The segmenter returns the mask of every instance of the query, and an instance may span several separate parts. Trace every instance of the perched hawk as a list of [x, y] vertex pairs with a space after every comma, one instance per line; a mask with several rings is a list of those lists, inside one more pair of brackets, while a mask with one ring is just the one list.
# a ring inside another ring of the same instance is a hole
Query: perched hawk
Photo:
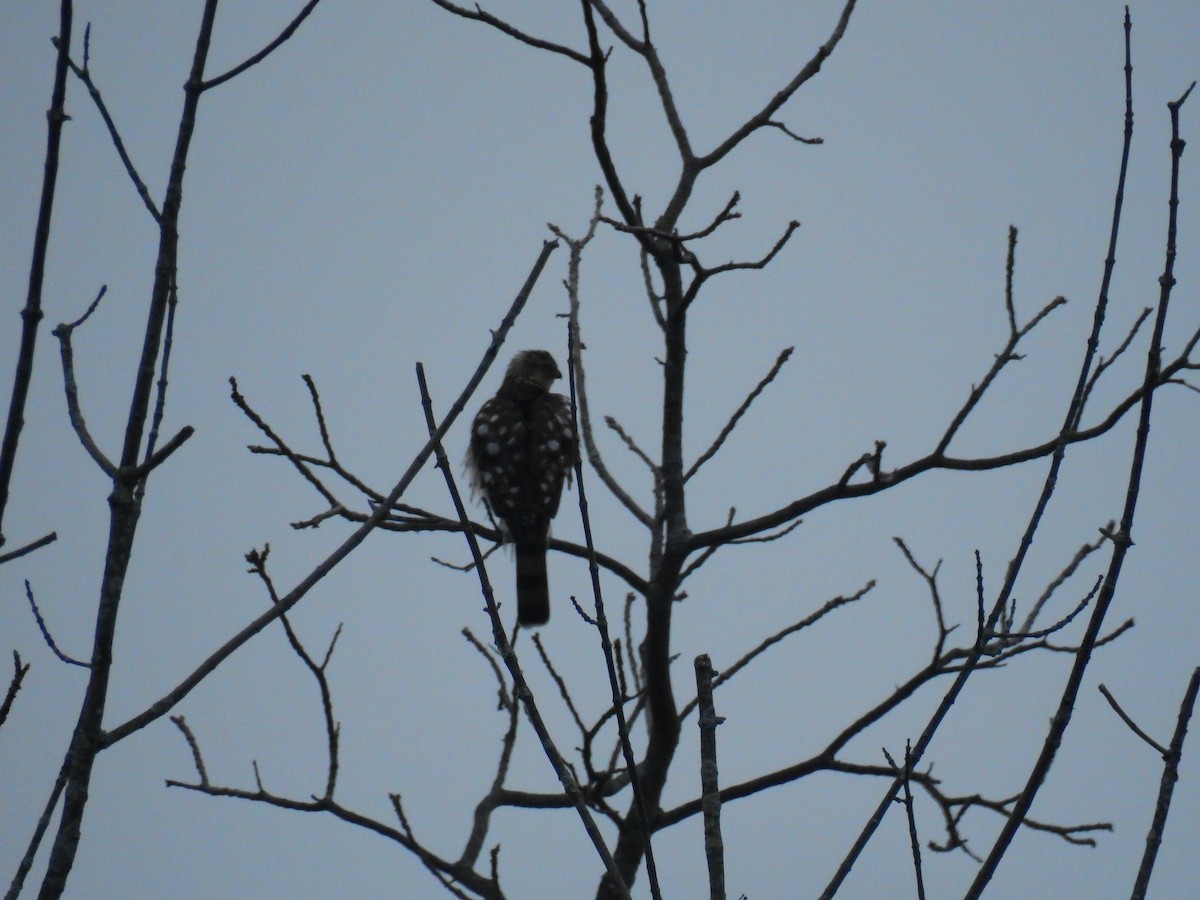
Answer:
[[568, 398], [548, 389], [562, 375], [551, 354], [543, 350], [524, 350], [515, 355], [495, 396], [483, 405], [473, 422], [467, 459], [474, 485], [494, 517], [501, 521], [515, 549], [518, 622], [524, 626], [544, 625], [550, 614], [546, 559], [550, 523], [558, 509], [564, 482], [569, 477], [579, 452]]

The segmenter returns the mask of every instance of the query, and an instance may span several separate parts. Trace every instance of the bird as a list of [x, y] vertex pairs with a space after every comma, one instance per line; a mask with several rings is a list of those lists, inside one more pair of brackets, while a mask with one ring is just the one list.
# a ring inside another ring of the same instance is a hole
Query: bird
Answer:
[[483, 404], [472, 423], [466, 461], [476, 493], [481, 496], [493, 518], [498, 519], [515, 550], [517, 617], [520, 626], [533, 627], [546, 624], [551, 614], [546, 561], [550, 524], [558, 509], [564, 487], [578, 458], [578, 445], [569, 398], [550, 392], [551, 385], [563, 375], [550, 352], [533, 349], [516, 352], [495, 395]]

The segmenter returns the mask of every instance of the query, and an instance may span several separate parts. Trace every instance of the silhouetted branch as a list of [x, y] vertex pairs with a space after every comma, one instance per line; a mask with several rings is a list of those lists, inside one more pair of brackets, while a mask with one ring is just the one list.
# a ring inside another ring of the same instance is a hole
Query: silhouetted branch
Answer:
[[[941, 455], [945, 453], [954, 437], [1004, 367], [1010, 362], [1021, 359], [1021, 355], [1016, 353], [1016, 349], [1021, 339], [1031, 332], [1049, 314], [1059, 307], [1066, 304], [1066, 299], [1060, 296], [1049, 302], [1031, 319], [1021, 328], [1012, 327], [1006, 346], [997, 356], [983, 379], [977, 386], [973, 385], [967, 400], [953, 418], [934, 451], [934, 455]], [[1010, 228], [1010, 253], [1008, 258], [1009, 288], [1006, 292], [1006, 299], [1011, 305], [1011, 272], [1016, 236], [1016, 228]], [[1010, 315], [1014, 314], [1010, 304], [1008, 308]]]
[[1165, 759], [1169, 756], [1169, 751], [1143, 731], [1123, 709], [1106, 686], [1102, 683], [1097, 687], [1113, 709], [1127, 726], [1139, 737], [1152, 747]]
[[938, 660], [942, 655], [946, 639], [953, 629], [947, 627], [937, 579], [942, 561], [938, 561], [930, 572], [918, 563], [904, 541], [898, 537], [893, 537], [893, 541], [899, 548], [912, 569], [919, 574], [928, 586], [933, 607], [938, 631], [938, 635], [933, 654], [933, 660]]
[[[1093, 390], [1101, 375], [1109, 368], [1126, 352], [1143, 325], [1148, 319], [1154, 308], [1150, 307], [1144, 307], [1121, 342], [1109, 357], [1098, 356], [1093, 374], [1085, 388], [1084, 397], [1084, 406], [1089, 400]], [[1184, 356], [1190, 355], [1185, 353]]]
[[[297, 636], [287, 615], [280, 613], [279, 620], [284, 629], [289, 645], [313, 676], [317, 683], [320, 695], [327, 743], [327, 780], [324, 797], [331, 800], [335, 790], [339, 765], [339, 747], [340, 727], [334, 718], [332, 697], [326, 671], [343, 626], [339, 624], [330, 641], [323, 659], [319, 664], [314, 660]], [[245, 557], [250, 566], [249, 572], [258, 576], [266, 588], [273, 606], [281, 602], [266, 566], [271, 545], [265, 544], [263, 550], [250, 550]]]
[[0, 566], [37, 550], [57, 540], [57, 532], [51, 532], [15, 550], [0, 555]]
[[697, 294], [700, 286], [711, 277], [732, 271], [747, 270], [760, 270], [769, 265], [788, 242], [793, 234], [801, 226], [799, 221], [793, 220], [788, 223], [783, 233], [767, 253], [757, 260], [737, 262], [732, 261], [710, 268], [698, 267], [697, 277], [690, 286], [685, 298], [685, 303], [690, 304]]
[[902, 803], [905, 809], [916, 881], [917, 898], [924, 900], [925, 895], [920, 848], [910, 783], [912, 774], [911, 765], [911, 741], [906, 741], [906, 747], [904, 768], [899, 767], [887, 749], [883, 747], [883, 753], [889, 764], [901, 780], [903, 791]]
[[[555, 225], [550, 225], [552, 232], [567, 245], [569, 251], [568, 274], [565, 284], [569, 305], [569, 326], [577, 334], [575, 350], [568, 361], [569, 370], [577, 385], [579, 414], [577, 424], [589, 462], [610, 493], [641, 523], [648, 526], [652, 524], [651, 518], [619, 483], [605, 464], [594, 438], [593, 422], [587, 392], [586, 370], [583, 364], [582, 353], [585, 346], [580, 336], [580, 272], [583, 251], [594, 236], [600, 219], [603, 196], [602, 188], [596, 187], [593, 212], [587, 230], [581, 239], [573, 239]], [[653, 471], [653, 464], [643, 456]]]
[[584, 54], [565, 46], [541, 39], [528, 34], [485, 11], [477, 4], [473, 11], [444, 0], [432, 0], [441, 8], [463, 18], [485, 23], [519, 41], [533, 47], [565, 56], [584, 65], [590, 65], [589, 58]]
[[708, 654], [700, 654], [694, 661], [694, 665], [699, 711], [697, 724], [700, 732], [700, 765], [701, 797], [704, 825], [704, 844], [708, 870], [711, 900], [725, 900], [724, 846], [720, 826], [720, 811], [721, 805], [718, 774], [716, 742], [716, 729], [724, 720], [716, 715], [713, 697], [713, 681], [715, 674]]
[[[1196, 667], [1193, 672], [1179, 710], [1176, 727], [1169, 749], [1163, 752], [1164, 768], [1152, 823], [1147, 834], [1145, 850], [1130, 900], [1144, 900], [1163, 835], [1170, 807], [1174, 786], [1178, 778], [1178, 770], [1188, 726], [1200, 688], [1200, 667]], [[1145, 737], [1119, 709], [1106, 691], [1106, 696], [1129, 725], [1140, 735]]]
[[18, 652], [13, 650], [14, 672], [4, 699], [0, 706], [0, 727], [5, 722], [25, 677], [30, 669], [30, 664], [23, 663]]
[[[101, 94], [91, 77], [89, 66], [90, 48], [90, 24], [85, 28], [84, 45], [84, 63], [82, 68], [68, 58], [68, 64], [75, 75], [85, 86], [104, 123], [120, 159], [140, 198], [156, 223], [161, 223], [162, 215], [137, 171]], [[64, 49], [60, 47], [60, 52], [69, 52], [69, 45]], [[54, 46], [59, 47], [57, 39]]]
[[844, 35], [855, 7], [855, 0], [847, 0], [831, 35], [788, 84], [773, 97], [762, 109], [743, 124], [721, 144], [708, 154], [695, 160], [701, 168], [711, 167], [721, 160], [747, 137], [759, 128], [771, 126], [774, 115], [795, 93], [805, 83], [819, 72], [824, 62], [833, 52]]
[[[871, 580], [862, 588], [853, 594], [836, 597], [828, 601], [819, 609], [803, 619], [784, 628], [762, 641], [759, 645], [716, 675], [712, 683], [714, 689], [730, 679], [757, 657], [788, 636], [812, 625], [829, 613], [842, 606], [860, 599], [875, 588], [875, 581]], [[693, 698], [680, 709], [679, 716], [682, 720], [697, 706], [698, 700]]]
[[59, 339], [65, 390], [70, 421], [80, 441], [94, 461], [109, 478], [116, 477], [117, 468], [99, 448], [88, 431], [79, 403], [77, 386], [74, 369], [71, 335], [75, 328], [83, 324], [95, 310], [106, 292], [108, 286], [104, 285], [100, 289], [95, 299], [80, 318], [71, 323], [64, 323], [55, 328], [52, 334]]
[[38, 327], [43, 316], [42, 295], [60, 153], [62, 125], [69, 118], [65, 112], [66, 83], [73, 13], [71, 0], [61, 2], [59, 34], [55, 39], [57, 51], [54, 82], [47, 117], [47, 143], [37, 220], [35, 226], [26, 302], [21, 312], [22, 328], [4, 433], [0, 446], [0, 547], [5, 543], [2, 525], [7, 505], [11, 480], [24, 421], [24, 413], [32, 377]]
[[[1052, 580], [1031, 607], [1023, 623], [1021, 631], [1029, 632], [1040, 615], [1045, 605], [1061, 585], [1075, 573], [1084, 560], [1103, 546], [1106, 538], [1102, 537], [1092, 543], [1083, 545], [1056, 578]], [[1115, 523], [1110, 521], [1107, 526], [1110, 531], [1115, 527]]]
[[[278, 453], [289, 460], [305, 480], [314, 487], [329, 504], [331, 508], [341, 508], [342, 504], [314, 473], [310, 467], [310, 463], [331, 466], [333, 461], [322, 462], [308, 457], [303, 458], [290, 449], [286, 443], [249, 404], [240, 391], [236, 378], [231, 376], [229, 380], [232, 400], [237, 406], [276, 446]], [[252, 452], [269, 452], [264, 448], [250, 447]]]
[[215, 87], [233, 78], [262, 61], [291, 37], [315, 8], [320, 0], [309, 0], [301, 10], [275, 39], [254, 55], [232, 69], [221, 75], [205, 80], [201, 86], [201, 90], [207, 90]]
[[[577, 454], [574, 463], [581, 522], [589, 555], [588, 559], [596, 614], [595, 622], [606, 664], [618, 734], [630, 779], [634, 800], [634, 813], [639, 817], [643, 836], [647, 877], [654, 900], [662, 900], [651, 839], [650, 804], [644, 794], [637, 769], [638, 761], [634, 753], [624, 712], [623, 698], [617, 673], [599, 576], [599, 569], [593, 539], [582, 460]], [[572, 417], [578, 429], [579, 414], [576, 375], [577, 365], [568, 366], [568, 376]], [[573, 315], [568, 326], [569, 358], [576, 363], [580, 339], [576, 328], [577, 320]], [[614, 862], [609, 871], [615, 878], [620, 874]]]
[[62, 662], [87, 669], [91, 668], [89, 663], [76, 659], [65, 654], [59, 649], [50, 632], [42, 616], [35, 599], [29, 581], [25, 580], [25, 592], [33, 615], [47, 645], [51, 650]]
[[704, 464], [716, 454], [754, 401], [776, 377], [793, 352], [795, 347], [787, 347], [779, 355], [769, 372], [759, 382], [734, 413], [707, 450], [700, 455], [684, 475], [685, 481], [690, 479]]

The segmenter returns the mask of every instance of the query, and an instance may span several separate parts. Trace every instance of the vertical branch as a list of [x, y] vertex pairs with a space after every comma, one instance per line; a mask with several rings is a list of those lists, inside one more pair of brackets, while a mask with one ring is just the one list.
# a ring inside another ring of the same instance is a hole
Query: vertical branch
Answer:
[[698, 725], [700, 732], [700, 757], [701, 801], [704, 823], [704, 845], [708, 868], [711, 900], [725, 900], [724, 848], [720, 825], [721, 801], [719, 787], [716, 744], [716, 729], [724, 720], [716, 715], [713, 699], [713, 679], [715, 674], [708, 654], [700, 654], [694, 661], [698, 707]]
[[[905, 763], [902, 773], [903, 783], [903, 804], [905, 808], [915, 875], [917, 895], [918, 900], [925, 900], [926, 896], [924, 885], [920, 845], [915, 817], [913, 797], [911, 791], [912, 760], [911, 741], [906, 742]], [[884, 752], [890, 764], [896, 769], [894, 761], [885, 749]], [[1009, 233], [1015, 235], [1015, 229]]]
[[1178, 779], [1178, 769], [1189, 722], [1200, 688], [1200, 666], [1193, 673], [1180, 708], [1176, 728], [1168, 751], [1164, 756], [1165, 763], [1153, 820], [1146, 838], [1146, 847], [1130, 900], [1146, 900], [1148, 886], [1164, 831], [1174, 787]]
[[138, 459], [148, 412], [170, 289], [175, 277], [182, 184], [202, 87], [202, 81], [218, 0], [206, 0], [190, 73], [160, 223], [160, 241], [144, 343], [136, 377], [119, 469], [114, 478], [110, 502], [110, 529], [97, 615], [89, 681], [66, 757], [66, 779], [62, 814], [39, 897], [45, 900], [61, 897], [75, 860], [95, 757], [104, 746], [103, 722], [116, 630], [117, 615], [140, 514], [140, 500], [135, 493]]
[[[146, 444], [145, 457], [147, 463], [152, 458], [156, 445], [160, 427], [165, 411], [168, 376], [174, 329], [174, 320], [178, 302], [176, 280], [173, 274], [169, 288], [167, 312], [158, 383], [151, 428]], [[137, 489], [137, 499], [139, 503], [144, 495], [146, 479], [144, 476], [139, 482]]]
[[67, 778], [67, 762], [63, 762], [49, 797], [15, 873], [9, 888], [5, 895], [5, 900], [17, 900], [23, 887], [25, 879], [32, 866], [37, 853], [62, 793]]
[[24, 411], [31, 381], [38, 326], [43, 317], [41, 299], [59, 161], [62, 127], [67, 118], [64, 107], [73, 15], [72, 0], [62, 0], [60, 8], [60, 30], [56, 41], [57, 55], [51, 104], [47, 114], [48, 132], [42, 189], [35, 234], [26, 304], [21, 313], [22, 332], [7, 421], [0, 449], [0, 547], [4, 542], [2, 525], [20, 435], [24, 422]]
[[[599, 567], [597, 562], [586, 495], [584, 475], [581, 456], [575, 455], [575, 471], [581, 517], [588, 557], [596, 614], [596, 623], [606, 664], [620, 743], [630, 777], [631, 788], [634, 796], [633, 810], [640, 826], [652, 898], [662, 900], [653, 852], [648, 807], [637, 769], [637, 761], [631, 744], [628, 723], [624, 710], [624, 697], [618, 678], [599, 578]], [[579, 420], [577, 404], [576, 377], [578, 344], [575, 330], [578, 322], [572, 318], [568, 332], [568, 357], [571, 363], [568, 367], [572, 412], [577, 434]]]

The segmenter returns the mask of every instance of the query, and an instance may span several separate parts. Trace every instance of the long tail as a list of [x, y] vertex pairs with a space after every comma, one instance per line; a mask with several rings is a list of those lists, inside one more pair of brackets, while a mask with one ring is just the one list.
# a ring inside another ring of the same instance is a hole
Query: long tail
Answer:
[[547, 570], [546, 549], [544, 543], [536, 542], [531, 545], [519, 541], [515, 548], [516, 576], [516, 588], [519, 624], [526, 627], [543, 625], [548, 622], [550, 615], [550, 607]]

